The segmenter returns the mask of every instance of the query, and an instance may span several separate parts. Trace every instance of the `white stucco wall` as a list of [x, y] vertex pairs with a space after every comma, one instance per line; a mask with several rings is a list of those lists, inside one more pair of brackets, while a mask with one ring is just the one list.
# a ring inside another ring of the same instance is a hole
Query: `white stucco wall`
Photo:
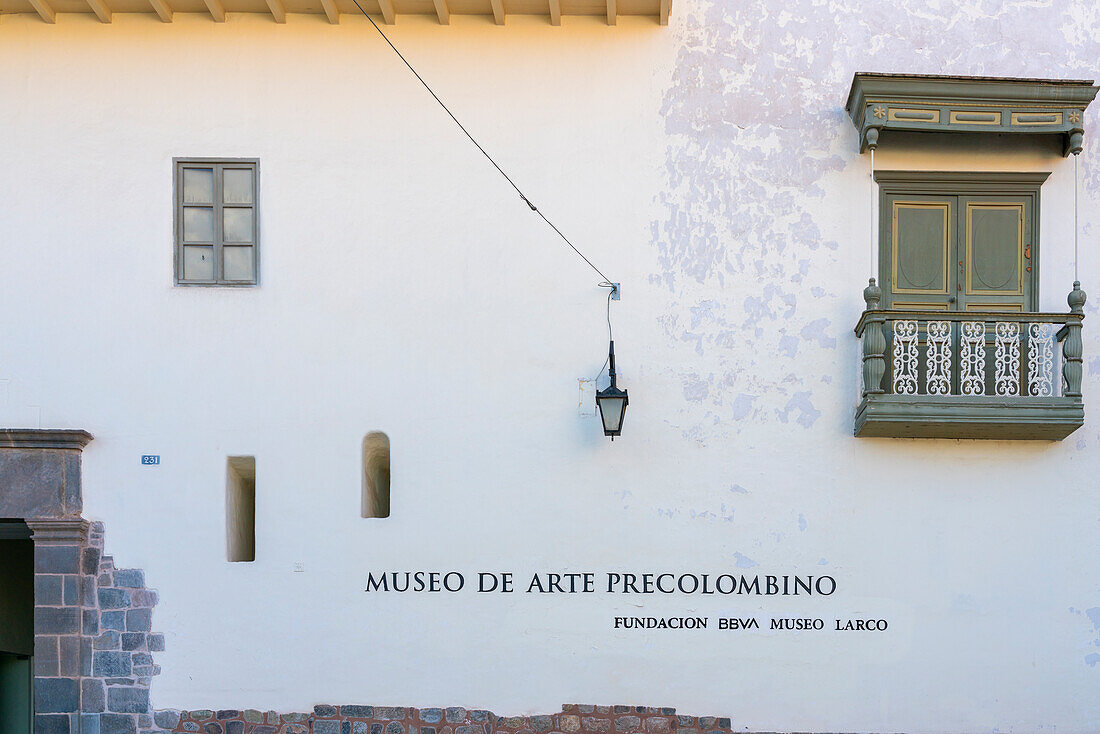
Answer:
[[[1100, 720], [1100, 499], [1094, 479], [1100, 469], [1100, 331], [1085, 323], [1086, 426], [1062, 443], [852, 439], [858, 358], [854, 327], [869, 269], [867, 164], [842, 105], [855, 70], [1092, 78], [1100, 51], [1099, 11], [1086, 3], [847, 5], [677, 2], [669, 29], [643, 19], [573, 19], [554, 29], [542, 19], [510, 17], [506, 27], [455, 15], [451, 27], [405, 16], [387, 32], [523, 189], [625, 292], [612, 309], [621, 380], [632, 396], [622, 440], [607, 442], [593, 417], [578, 416], [578, 379], [594, 376], [605, 357], [604, 293], [596, 276], [552, 235], [466, 141], [363, 20], [234, 15], [223, 25], [186, 13], [163, 25], [151, 15], [61, 16], [55, 27], [27, 15], [0, 17], [0, 423], [11, 426], [86, 428], [97, 437], [85, 452], [85, 516], [107, 523], [107, 550], [124, 566], [141, 567], [160, 597], [153, 624], [168, 637], [152, 692], [156, 707], [303, 709], [319, 702], [488, 707], [499, 714], [556, 711], [563, 702], [634, 703], [731, 716], [736, 729], [1090, 732]], [[252, 290], [172, 287], [172, 156], [260, 158], [261, 286]], [[368, 570], [513, 570], [520, 585], [532, 571], [682, 571], [833, 575], [837, 593], [819, 598], [364, 594]], [[954, 144], [880, 149], [879, 168], [1051, 171], [1042, 193], [1042, 308], [1061, 311], [1072, 280], [1072, 166], [1054, 145], [994, 143], [977, 150]], [[883, 617], [887, 633], [614, 632], [611, 618], [622, 614], [737, 616]], [[225, 562], [225, 456], [256, 456], [256, 562]], [[392, 448], [392, 516], [360, 519], [361, 441], [373, 429], [387, 432]], [[1096, 113], [1088, 111], [1083, 161], [1081, 280], [1098, 301]], [[160, 467], [140, 466], [143, 453], [160, 454]]]

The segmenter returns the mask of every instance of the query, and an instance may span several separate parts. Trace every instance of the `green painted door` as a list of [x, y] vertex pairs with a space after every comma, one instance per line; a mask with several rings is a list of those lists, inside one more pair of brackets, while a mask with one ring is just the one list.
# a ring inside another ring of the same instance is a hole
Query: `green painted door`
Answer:
[[1029, 196], [916, 195], [891, 194], [885, 198], [882, 222], [880, 258], [885, 308], [898, 309], [1030, 312], [1034, 306], [1034, 244], [1031, 240], [1033, 199]]
[[32, 734], [32, 673], [31, 660], [30, 656], [0, 652], [0, 734]]

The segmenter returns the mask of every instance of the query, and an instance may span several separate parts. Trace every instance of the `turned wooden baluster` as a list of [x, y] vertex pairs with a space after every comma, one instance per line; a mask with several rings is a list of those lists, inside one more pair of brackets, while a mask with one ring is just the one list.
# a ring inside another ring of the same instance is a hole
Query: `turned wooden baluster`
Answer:
[[[1063, 373], [1065, 381], [1065, 396], [1070, 397], [1080, 397], [1082, 385], [1082, 366], [1083, 346], [1081, 330], [1082, 326], [1079, 320], [1068, 322], [1065, 328], [1066, 334], [1063, 344]], [[1083, 307], [1086, 301], [1086, 294], [1080, 287], [1079, 281], [1075, 281], [1072, 290], [1067, 299], [1072, 314], [1084, 314]]]
[[[885, 318], [880, 315], [866, 319], [862, 338], [863, 360], [863, 395], [883, 393], [882, 382], [885, 372], [885, 361], [886, 341], [883, 329]], [[882, 290], [877, 286], [875, 278], [869, 278], [869, 285], [863, 291], [867, 311], [879, 310], [882, 296]]]

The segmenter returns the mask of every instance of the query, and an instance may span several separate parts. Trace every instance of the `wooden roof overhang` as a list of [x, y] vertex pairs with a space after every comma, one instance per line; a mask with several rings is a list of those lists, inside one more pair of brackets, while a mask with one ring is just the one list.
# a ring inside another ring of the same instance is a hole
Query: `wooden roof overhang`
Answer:
[[[269, 14], [276, 23], [285, 23], [287, 14], [300, 13], [326, 16], [329, 23], [338, 24], [343, 13], [359, 15], [360, 11], [353, 0], [0, 0], [0, 13], [37, 13], [46, 23], [54, 23], [58, 13], [94, 13], [102, 23], [110, 23], [114, 13], [154, 13], [165, 23], [171, 23], [175, 13], [203, 13], [216, 22], [225, 22], [227, 13], [244, 12]], [[614, 25], [619, 16], [649, 16], [662, 25], [667, 25], [672, 0], [358, 0], [364, 11], [392, 25], [400, 15], [432, 15], [443, 25], [449, 24], [451, 15], [490, 16], [497, 25], [504, 25], [507, 15], [531, 15], [547, 17], [551, 25], [560, 26], [563, 16], [598, 16], [606, 19], [607, 24]]]
[[1090, 80], [1043, 79], [867, 73], [855, 73], [846, 107], [860, 135], [860, 153], [877, 146], [881, 132], [890, 130], [947, 133], [955, 132], [1060, 135], [1064, 140], [1064, 155], [1081, 152], [1084, 112], [1099, 90]]

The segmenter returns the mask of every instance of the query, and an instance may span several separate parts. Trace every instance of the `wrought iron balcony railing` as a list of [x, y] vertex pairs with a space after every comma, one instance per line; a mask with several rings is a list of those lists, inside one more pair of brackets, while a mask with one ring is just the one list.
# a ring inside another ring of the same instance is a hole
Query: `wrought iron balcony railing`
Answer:
[[1069, 297], [1070, 313], [1030, 313], [880, 309], [881, 292], [873, 280], [864, 293], [867, 306], [854, 331], [862, 340], [862, 373], [861, 400], [855, 419], [855, 436], [866, 437], [976, 438], [1061, 440], [1083, 424], [1082, 379], [1082, 326], [1085, 295], [1076, 282]]

